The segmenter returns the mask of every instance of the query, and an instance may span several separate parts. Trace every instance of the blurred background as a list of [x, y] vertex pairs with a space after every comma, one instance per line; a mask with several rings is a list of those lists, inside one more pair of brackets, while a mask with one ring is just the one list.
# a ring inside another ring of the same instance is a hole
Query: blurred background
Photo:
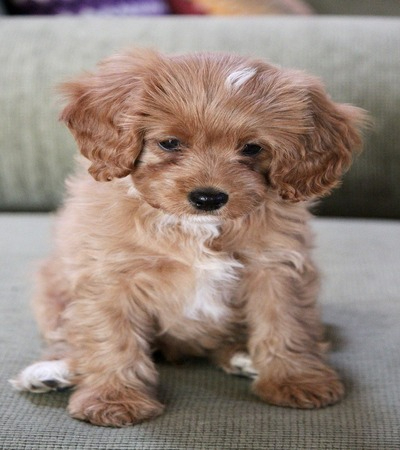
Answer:
[[87, 14], [96, 15], [167, 15], [172, 14], [195, 15], [277, 15], [281, 14], [296, 15], [320, 14], [349, 15], [400, 15], [400, 0], [394, 0], [256, 0], [0, 0], [0, 5], [4, 14], [17, 15]]

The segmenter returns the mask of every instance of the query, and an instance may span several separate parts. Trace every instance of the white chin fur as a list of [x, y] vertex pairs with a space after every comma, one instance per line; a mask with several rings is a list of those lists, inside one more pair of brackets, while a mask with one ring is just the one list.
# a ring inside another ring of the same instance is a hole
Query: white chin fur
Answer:
[[66, 361], [62, 360], [55, 360], [51, 361], [43, 361], [32, 364], [23, 370], [16, 379], [9, 381], [15, 389], [21, 391], [28, 391], [34, 393], [40, 393], [63, 390], [72, 386], [70, 379], [71, 377]]
[[212, 215], [187, 215], [180, 219], [181, 222], [185, 222], [194, 224], [198, 224], [203, 225], [201, 224], [210, 225], [220, 225], [222, 221], [220, 217]]

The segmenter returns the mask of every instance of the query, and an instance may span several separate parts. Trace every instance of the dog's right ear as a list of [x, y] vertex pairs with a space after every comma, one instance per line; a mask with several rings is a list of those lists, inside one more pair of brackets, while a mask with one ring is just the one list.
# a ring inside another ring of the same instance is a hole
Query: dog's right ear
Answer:
[[88, 172], [98, 181], [109, 181], [116, 177], [121, 178], [128, 175], [132, 171], [134, 162], [142, 148], [142, 137], [137, 123], [141, 84], [157, 54], [149, 51], [134, 51], [112, 57], [100, 63], [97, 72], [86, 74], [75, 80], [67, 82], [60, 86], [60, 92], [64, 95], [68, 102], [61, 114], [60, 119], [67, 124], [79, 146], [81, 153], [92, 162]]

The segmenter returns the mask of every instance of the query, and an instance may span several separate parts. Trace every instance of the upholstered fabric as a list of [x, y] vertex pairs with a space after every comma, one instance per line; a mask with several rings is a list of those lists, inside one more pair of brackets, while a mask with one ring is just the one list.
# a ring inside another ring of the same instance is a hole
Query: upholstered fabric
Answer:
[[245, 18], [178, 18], [103, 19], [3, 19], [0, 23], [0, 112], [1, 116], [0, 139], [0, 210], [49, 210], [59, 204], [62, 194], [63, 180], [72, 167], [72, 157], [75, 147], [71, 137], [57, 119], [60, 107], [55, 90], [57, 84], [83, 70], [93, 68], [97, 60], [127, 46], [153, 47], [168, 52], [184, 52], [198, 50], [230, 51], [267, 58], [274, 63], [306, 70], [322, 77], [335, 100], [354, 103], [370, 111], [375, 121], [374, 130], [366, 134], [366, 149], [346, 177], [342, 188], [319, 206], [319, 213], [334, 215], [382, 217], [400, 217], [400, 184], [398, 180], [400, 130], [399, 126], [400, 20], [377, 18]]
[[30, 275], [36, 259], [44, 256], [50, 249], [51, 215], [0, 215], [0, 243], [2, 262], [0, 266], [0, 448], [10, 450], [112, 449], [221, 450], [243, 449], [274, 450], [394, 450], [400, 448], [400, 326], [400, 295], [397, 270], [400, 266], [400, 223], [387, 221], [318, 220], [314, 225], [318, 236], [316, 254], [324, 274], [324, 286], [321, 294], [322, 312], [332, 343], [331, 360], [343, 377], [347, 388], [346, 398], [336, 406], [314, 411], [300, 411], [266, 405], [250, 394], [248, 380], [227, 375], [205, 362], [195, 361], [176, 367], [165, 364], [159, 365], [161, 375], [159, 396], [167, 406], [164, 415], [154, 421], [124, 429], [112, 429], [97, 427], [71, 419], [65, 410], [69, 393], [59, 393], [39, 395], [14, 393], [6, 381], [39, 355], [40, 342], [29, 308]]

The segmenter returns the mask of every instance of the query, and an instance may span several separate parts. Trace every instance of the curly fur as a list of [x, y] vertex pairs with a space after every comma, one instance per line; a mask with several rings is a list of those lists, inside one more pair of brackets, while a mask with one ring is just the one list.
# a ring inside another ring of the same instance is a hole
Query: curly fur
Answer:
[[[233, 55], [207, 54], [168, 56], [140, 49], [119, 54], [101, 63], [97, 71], [62, 85], [68, 103], [61, 116], [72, 132], [83, 156], [78, 173], [67, 182], [68, 195], [57, 221], [54, 252], [41, 269], [34, 303], [38, 324], [50, 347], [47, 359], [65, 361], [73, 391], [68, 408], [72, 416], [98, 425], [121, 426], [133, 424], [159, 415], [164, 410], [156, 396], [158, 377], [152, 354], [158, 348], [170, 361], [192, 355], [208, 357], [231, 374], [245, 369], [255, 379], [252, 389], [260, 398], [272, 404], [303, 408], [323, 407], [337, 402], [343, 396], [343, 385], [326, 360], [322, 328], [316, 302], [319, 276], [310, 256], [312, 238], [309, 228], [308, 201], [326, 195], [337, 184], [361, 144], [360, 132], [366, 113], [355, 107], [332, 102], [319, 80], [301, 72], [277, 68], [264, 62]], [[193, 190], [211, 187], [230, 196], [226, 204], [210, 211], [197, 209], [187, 198]], [[158, 144], [171, 138], [180, 140], [178, 148], [168, 152]], [[249, 143], [260, 145], [260, 153], [247, 156], [243, 149]], [[44, 380], [37, 385], [54, 388], [54, 381]], [[23, 385], [15, 380], [15, 387], [28, 390], [26, 376]], [[231, 361], [244, 361], [244, 369], [237, 368]]]

